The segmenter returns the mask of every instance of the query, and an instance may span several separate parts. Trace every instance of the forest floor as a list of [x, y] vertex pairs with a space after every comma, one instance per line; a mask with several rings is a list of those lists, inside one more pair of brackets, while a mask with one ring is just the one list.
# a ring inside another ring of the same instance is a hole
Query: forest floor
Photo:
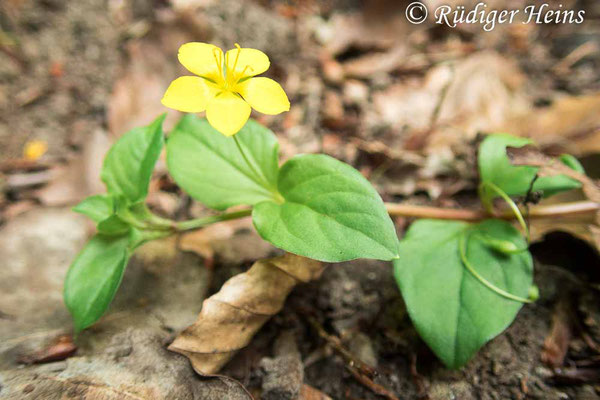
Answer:
[[[248, 391], [260, 399], [288, 399], [301, 386], [300, 399], [503, 399], [586, 400], [600, 398], [600, 259], [581, 223], [553, 221], [532, 225], [536, 285], [540, 288], [540, 300], [524, 306], [512, 326], [485, 346], [461, 371], [446, 370], [415, 333], [387, 262], [359, 261], [328, 265], [320, 279], [296, 287], [282, 309], [216, 377], [197, 377], [186, 358], [165, 349], [177, 333], [195, 320], [204, 299], [216, 292], [227, 279], [246, 270], [254, 261], [280, 253], [257, 236], [249, 221], [238, 221], [188, 238], [185, 252], [175, 237], [148, 244], [134, 255], [109, 314], [73, 341], [71, 320], [62, 300], [62, 283], [68, 266], [93, 231], [91, 223], [69, 209], [86, 196], [104, 191], [98, 173], [107, 147], [128, 129], [147, 124], [165, 110], [159, 101], [170, 81], [184, 72], [177, 62], [177, 47], [186, 41], [206, 41], [231, 49], [235, 43], [264, 50], [273, 62], [268, 74], [282, 83], [292, 103], [290, 112], [277, 116], [254, 116], [277, 134], [284, 159], [298, 153], [324, 152], [353, 165], [372, 180], [385, 201], [452, 207], [476, 207], [476, 145], [481, 133], [503, 131], [534, 138], [548, 154], [567, 152], [578, 157], [592, 178], [600, 178], [600, 5], [593, 1], [563, 1], [565, 7], [586, 9], [584, 25], [504, 25], [484, 34], [479, 26], [466, 25], [453, 29], [432, 24], [410, 25], [404, 15], [405, 2], [388, 1], [172, 0], [78, 0], [3, 0], [0, 6], [0, 390], [1, 399], [248, 399]], [[173, 218], [195, 217], [207, 212], [174, 186], [161, 160], [153, 178], [148, 203], [156, 213]], [[36, 161], [22, 159], [23, 147], [33, 139], [45, 141], [49, 150]], [[370, 383], [361, 378], [340, 348], [378, 371]], [[489, 6], [523, 8], [524, 1], [488, 1]], [[394, 219], [400, 235], [412, 220], [400, 217]], [[178, 113], [169, 112], [165, 129], [172, 127]]]

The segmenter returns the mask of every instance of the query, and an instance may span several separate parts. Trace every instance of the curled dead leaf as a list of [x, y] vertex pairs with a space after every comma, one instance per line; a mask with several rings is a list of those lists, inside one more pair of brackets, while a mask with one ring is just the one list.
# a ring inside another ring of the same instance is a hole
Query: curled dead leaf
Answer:
[[289, 254], [279, 257], [257, 261], [247, 272], [237, 275], [226, 282], [219, 292], [204, 301], [201, 311], [196, 322], [179, 334], [168, 349], [189, 357], [195, 371], [202, 375], [214, 374], [232, 358], [237, 351], [248, 345], [254, 335], [272, 316], [280, 311], [288, 294], [298, 283], [310, 281], [319, 277], [324, 267], [320, 262]]
[[596, 203], [600, 203], [600, 185], [592, 179], [584, 174], [574, 170], [558, 160], [552, 157], [546, 155], [536, 148], [532, 146], [525, 146], [520, 148], [508, 148], [507, 153], [513, 165], [522, 166], [527, 166], [540, 167], [537, 174], [541, 177], [546, 176], [564, 175], [581, 182], [583, 191], [588, 199]]
[[[513, 165], [522, 166], [524, 165], [529, 166], [539, 167], [538, 176], [549, 176], [564, 175], [578, 181], [582, 184], [582, 190], [585, 197], [593, 203], [600, 204], [600, 184], [584, 174], [570, 168], [557, 159], [544, 154], [538, 149], [533, 146], [526, 146], [519, 148], [507, 148], [507, 153]], [[563, 225], [569, 229], [562, 229], [587, 241], [600, 250], [600, 211], [594, 216], [576, 216], [577, 219], [570, 219], [569, 224]], [[549, 226], [555, 230], [560, 230], [561, 225], [554, 221]]]

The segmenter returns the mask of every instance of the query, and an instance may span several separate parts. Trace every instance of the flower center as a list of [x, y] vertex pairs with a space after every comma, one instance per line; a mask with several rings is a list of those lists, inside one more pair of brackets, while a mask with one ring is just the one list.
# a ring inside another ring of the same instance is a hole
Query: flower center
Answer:
[[224, 90], [231, 91], [240, 80], [245, 77], [247, 71], [250, 70], [250, 73], [253, 69], [247, 64], [242, 71], [238, 74], [235, 73], [241, 52], [241, 48], [239, 44], [235, 43], [237, 50], [235, 54], [235, 59], [231, 68], [229, 68], [229, 52], [225, 54], [225, 60], [223, 60], [223, 52], [217, 48], [213, 49], [213, 56], [217, 65], [219, 75], [221, 79], [216, 83]]

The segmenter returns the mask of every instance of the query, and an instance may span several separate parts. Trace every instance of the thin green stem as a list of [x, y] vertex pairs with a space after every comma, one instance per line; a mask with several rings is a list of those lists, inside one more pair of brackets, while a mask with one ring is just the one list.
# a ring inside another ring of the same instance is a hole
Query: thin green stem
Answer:
[[219, 222], [246, 217], [251, 215], [252, 211], [251, 209], [247, 209], [234, 212], [200, 218], [186, 221], [178, 222], [174, 224], [174, 228], [179, 232], [201, 228], [208, 225]]
[[513, 212], [525, 234], [528, 244], [530, 240], [530, 235], [528, 227], [519, 208], [515, 203], [504, 191], [494, 184], [490, 182], [482, 182], [480, 187], [484, 188], [486, 187], [494, 191], [498, 195], [506, 202]]
[[494, 292], [508, 299], [524, 303], [532, 303], [532, 300], [514, 295], [499, 288], [488, 281], [476, 271], [470, 262], [467, 257], [467, 249], [466, 251], [467, 243], [467, 238], [468, 232], [464, 232], [460, 235], [459, 242], [459, 251], [461, 260], [466, 269], [481, 283], [488, 288]]

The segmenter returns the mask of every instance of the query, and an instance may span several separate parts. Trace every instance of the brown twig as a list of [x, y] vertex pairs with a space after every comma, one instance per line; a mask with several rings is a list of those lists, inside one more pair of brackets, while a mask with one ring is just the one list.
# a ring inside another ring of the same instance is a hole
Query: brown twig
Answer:
[[326, 332], [322, 325], [312, 316], [306, 315], [307, 320], [313, 328], [317, 331], [318, 335], [322, 338], [342, 356], [348, 363], [351, 367], [366, 375], [373, 376], [377, 374], [374, 368], [361, 361], [346, 349], [339, 338]]
[[418, 372], [417, 367], [417, 357], [416, 353], [412, 353], [410, 357], [410, 374], [413, 381], [417, 389], [417, 397], [420, 399], [428, 399], [429, 397], [428, 395], [424, 377]]
[[[514, 219], [515, 217], [511, 210], [505, 210], [492, 215], [482, 210], [440, 208], [436, 207], [393, 203], [386, 203], [387, 212], [392, 216], [457, 220], [470, 221], [479, 221], [488, 218], [493, 217], [505, 219]], [[582, 214], [600, 211], [600, 204], [590, 201], [575, 202], [544, 206], [536, 206], [530, 207], [528, 217], [534, 219], [559, 217]]]
[[400, 399], [383, 386], [376, 383], [371, 379], [365, 375], [361, 374], [358, 370], [354, 369], [355, 368], [348, 367], [349, 370], [354, 377], [361, 383], [378, 395], [382, 396], [390, 400], [398, 400]]
[[321, 324], [313, 317], [309, 315], [305, 315], [311, 326], [317, 331], [318, 335], [322, 338], [336, 351], [345, 359], [347, 363], [346, 367], [357, 380], [359, 382], [378, 395], [382, 396], [390, 400], [400, 400], [393, 393], [381, 385], [376, 383], [372, 379], [373, 376], [377, 375], [377, 371], [372, 367], [366, 364], [360, 360], [344, 347], [340, 339], [336, 336], [328, 334]]

